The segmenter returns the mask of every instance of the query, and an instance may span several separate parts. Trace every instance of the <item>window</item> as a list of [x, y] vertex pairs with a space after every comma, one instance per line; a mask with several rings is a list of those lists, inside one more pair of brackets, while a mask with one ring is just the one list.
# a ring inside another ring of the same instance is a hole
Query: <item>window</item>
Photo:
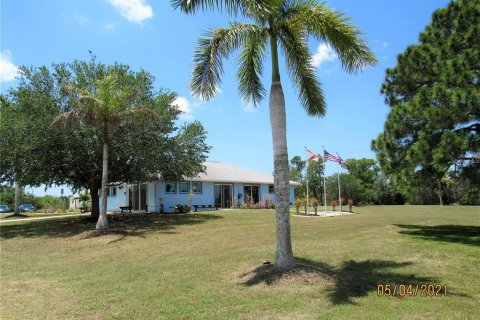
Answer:
[[274, 193], [274, 185], [269, 185], [269, 193], [272, 194]]
[[176, 193], [176, 182], [166, 182], [165, 185], [165, 193]]
[[244, 201], [248, 203], [258, 203], [259, 201], [259, 186], [257, 185], [244, 185]]
[[189, 193], [189, 182], [179, 182], [179, 193]]
[[115, 197], [116, 195], [116, 187], [107, 187], [107, 197]]
[[195, 193], [201, 194], [202, 192], [202, 183], [200, 182], [192, 182], [192, 192]]

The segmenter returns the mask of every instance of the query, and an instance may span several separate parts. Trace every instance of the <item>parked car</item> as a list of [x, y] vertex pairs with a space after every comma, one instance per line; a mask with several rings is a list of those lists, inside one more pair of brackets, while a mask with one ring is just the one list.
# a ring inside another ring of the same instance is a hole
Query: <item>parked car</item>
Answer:
[[19, 207], [19, 211], [22, 212], [31, 212], [36, 211], [36, 207], [32, 206], [34, 205], [28, 204], [21, 204]]
[[5, 214], [9, 213], [11, 211], [9, 207], [6, 205], [2, 205], [4, 204], [0, 205], [0, 213]]

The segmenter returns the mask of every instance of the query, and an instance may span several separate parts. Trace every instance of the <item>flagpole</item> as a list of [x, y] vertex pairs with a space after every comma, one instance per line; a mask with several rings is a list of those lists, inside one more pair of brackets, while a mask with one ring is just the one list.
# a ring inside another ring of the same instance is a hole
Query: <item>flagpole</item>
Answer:
[[[307, 162], [306, 167], [306, 185], [307, 189], [306, 200], [306, 214], [309, 214], [309, 192], [308, 175], [308, 168], [309, 164], [308, 155], [306, 161]], [[307, 154], [307, 149], [305, 145], [305, 154]]]
[[340, 212], [342, 212], [342, 203], [341, 194], [340, 177], [340, 162], [338, 165], [338, 175], [337, 173], [338, 181], [339, 198], [340, 208]]
[[323, 171], [324, 191], [324, 202], [325, 214], [327, 211], [327, 205], [326, 188], [326, 167], [325, 154], [325, 150], [323, 146], [322, 147], [324, 151], [323, 156], [323, 162], [324, 164]]

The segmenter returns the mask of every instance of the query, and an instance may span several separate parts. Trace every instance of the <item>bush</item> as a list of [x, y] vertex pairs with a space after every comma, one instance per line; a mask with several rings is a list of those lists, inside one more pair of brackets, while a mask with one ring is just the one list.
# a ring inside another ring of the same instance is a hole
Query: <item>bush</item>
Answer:
[[299, 209], [302, 204], [302, 199], [298, 199], [298, 198], [293, 201], [295, 202], [293, 202], [296, 209], [296, 213], [299, 214]]

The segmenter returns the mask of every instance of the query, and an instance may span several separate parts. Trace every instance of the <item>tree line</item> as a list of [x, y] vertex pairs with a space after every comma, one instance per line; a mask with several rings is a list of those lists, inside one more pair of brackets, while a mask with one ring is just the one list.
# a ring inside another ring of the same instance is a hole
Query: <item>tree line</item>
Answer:
[[[352, 199], [355, 205], [386, 205], [417, 204], [439, 204], [437, 192], [433, 185], [428, 186], [427, 184], [407, 185], [382, 171], [378, 162], [373, 159], [361, 158], [363, 159], [349, 159], [345, 161], [340, 173], [341, 193], [344, 205], [348, 199]], [[308, 164], [299, 156], [294, 156], [290, 161], [290, 179], [301, 183], [295, 190], [295, 198], [306, 198], [307, 180], [309, 189], [309, 196], [317, 199], [323, 206], [324, 202], [324, 185], [326, 190], [327, 198], [327, 205], [334, 200], [338, 201], [338, 178], [336, 173], [325, 177], [325, 185], [324, 181], [324, 174], [325, 170], [323, 160], [320, 155], [319, 161], [312, 161]], [[467, 184], [464, 179], [458, 177], [452, 169], [449, 175], [441, 182], [445, 184], [442, 195], [442, 204], [480, 205], [480, 185]]]
[[[65, 196], [53, 196], [49, 195], [41, 196], [36, 196], [21, 190], [20, 193], [20, 203], [25, 204], [31, 204], [38, 209], [54, 211], [61, 210], [59, 211], [64, 211], [69, 208], [69, 198]], [[14, 208], [15, 204], [15, 191], [13, 187], [9, 186], [0, 186], [0, 203], [7, 205], [10, 209]]]

